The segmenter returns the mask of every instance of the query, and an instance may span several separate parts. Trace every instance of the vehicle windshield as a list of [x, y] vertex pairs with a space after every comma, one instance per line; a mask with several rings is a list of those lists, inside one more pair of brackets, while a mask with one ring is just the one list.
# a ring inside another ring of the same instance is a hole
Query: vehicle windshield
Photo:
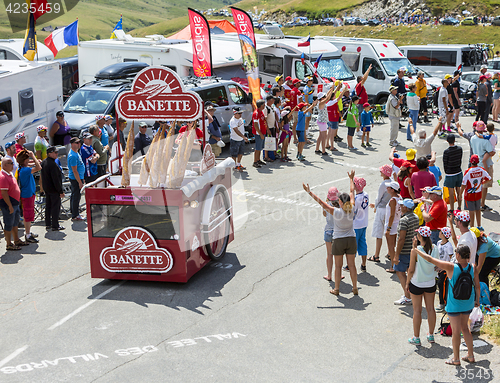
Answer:
[[109, 91], [98, 89], [86, 89], [85, 88], [76, 90], [66, 102], [64, 105], [64, 112], [77, 112], [89, 114], [103, 114], [112, 100], [115, 93], [114, 91]]
[[341, 58], [327, 58], [321, 60], [318, 66], [318, 73], [321, 77], [326, 78], [334, 78], [340, 80], [351, 80], [355, 78], [354, 75], [350, 69]]
[[405, 68], [406, 70], [405, 75], [417, 75], [417, 70], [410, 62], [406, 57], [401, 57], [399, 58], [384, 58], [380, 59], [381, 62], [386, 71], [389, 76], [394, 76], [397, 74], [397, 70], [401, 68]]
[[488, 69], [499, 70], [500, 68], [500, 60], [490, 60], [488, 63]]

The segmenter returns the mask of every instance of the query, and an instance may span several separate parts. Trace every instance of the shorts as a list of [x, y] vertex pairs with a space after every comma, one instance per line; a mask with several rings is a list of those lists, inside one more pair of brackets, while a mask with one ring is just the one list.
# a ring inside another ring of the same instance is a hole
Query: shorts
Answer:
[[25, 198], [21, 198], [23, 213], [24, 220], [27, 222], [34, 222], [35, 220], [35, 195], [31, 196], [33, 197]]
[[339, 125], [339, 122], [337, 121], [329, 121], [328, 123], [328, 127], [333, 130], [337, 130]]
[[459, 174], [451, 176], [445, 174], [444, 187], [453, 188], [458, 188], [462, 186], [463, 177], [463, 173], [459, 173]]
[[448, 113], [448, 112], [447, 108], [439, 108], [438, 113], [439, 111], [439, 117], [441, 117], [446, 118]]
[[493, 166], [490, 166], [486, 169], [491, 178], [491, 180], [484, 183], [483, 186], [484, 187], [488, 188], [493, 186]]
[[458, 102], [455, 102], [454, 100], [453, 105], [453, 109], [456, 110], [460, 110], [460, 106], [459, 106]]
[[324, 241], [326, 242], [330, 242], [330, 244], [333, 240], [332, 238], [333, 234], [333, 230], [325, 230], [324, 233]]
[[427, 112], [427, 97], [422, 97], [424, 98], [420, 98], [420, 110], [418, 111], [423, 112]]
[[305, 131], [296, 131], [297, 136], [298, 138], [298, 142], [305, 142]]
[[262, 139], [258, 133], [254, 136], [255, 138], [255, 151], [262, 151], [264, 147], [264, 139], [263, 137]]
[[357, 254], [361, 256], [367, 256], [368, 251], [367, 247], [366, 236], [366, 228], [363, 228], [359, 229], [355, 229], [356, 236]]
[[244, 140], [239, 141], [231, 140], [230, 141], [230, 153], [231, 157], [236, 157], [239, 155], [243, 155], [244, 151], [244, 147], [245, 143]]
[[399, 263], [394, 265], [394, 270], [398, 272], [405, 272], [408, 270], [410, 261], [410, 254], [400, 254], [399, 257]]
[[214, 144], [210, 144], [213, 152], [215, 156], [216, 157], [217, 157], [221, 154], [222, 150], [221, 147], [219, 147], [216, 143]]
[[332, 248], [332, 254], [335, 256], [342, 256], [345, 254], [356, 254], [357, 250], [356, 237], [346, 237], [344, 238], [339, 238], [333, 239]]
[[9, 212], [9, 208], [6, 206], [1, 208], [4, 224], [4, 230], [7, 231], [11, 231], [13, 227], [17, 227], [19, 226], [20, 216], [20, 206], [18, 205], [13, 206], [14, 211], [11, 215]]
[[372, 237], [381, 239], [384, 238], [385, 220], [386, 208], [377, 208], [375, 215], [375, 217], [372, 228], [372, 233], [371, 235]]
[[472, 312], [472, 308], [471, 310], [469, 310], [462, 312], [447, 312], [448, 317], [456, 317], [462, 315], [460, 314], [464, 314], [468, 316], [470, 316], [468, 315]]
[[320, 132], [327, 131], [328, 127], [327, 123], [325, 122], [317, 122], [318, 127]]
[[369, 126], [362, 127], [362, 131], [365, 132], [370, 132], [371, 130], [371, 126], [367, 125]]
[[279, 144], [283, 143], [284, 141], [290, 137], [290, 132], [285, 130], [284, 129], [281, 133], [279, 141]]
[[347, 127], [348, 129], [348, 136], [349, 136], [353, 137], [355, 133], [356, 129], [355, 127]]
[[493, 98], [494, 100], [499, 99], [500, 99], [500, 92], [496, 91], [494, 91], [493, 94]]
[[472, 211], [476, 211], [480, 210], [481, 206], [481, 200], [473, 201], [469, 201], [465, 200], [464, 203], [464, 209], [467, 210]]
[[422, 295], [425, 293], [435, 293], [436, 291], [436, 284], [433, 284], [435, 285], [431, 287], [421, 288], [416, 286], [410, 282], [409, 285], [409, 290], [411, 294], [416, 295]]

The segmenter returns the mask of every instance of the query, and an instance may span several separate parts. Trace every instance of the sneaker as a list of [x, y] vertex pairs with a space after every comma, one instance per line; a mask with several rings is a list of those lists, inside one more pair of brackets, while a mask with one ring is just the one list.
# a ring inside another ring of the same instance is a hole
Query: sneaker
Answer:
[[361, 147], [366, 148], [366, 144], [364, 142], [363, 144], [362, 142]]
[[358, 150], [356, 147], [348, 147], [349, 150], [353, 151]]
[[406, 298], [403, 294], [399, 300], [394, 301], [394, 304], [397, 305], [411, 305], [411, 299]]
[[323, 153], [319, 150], [315, 150], [315, 154], [321, 154]]
[[27, 235], [29, 236], [25, 236], [25, 241], [29, 243], [37, 243], [40, 241], [38, 240], [31, 235]]
[[399, 143], [396, 141], [393, 142], [392, 143], [391, 141], [390, 146], [395, 147], [397, 147]]
[[420, 346], [421, 344], [420, 338], [416, 337], [411, 337], [413, 338], [408, 339], [408, 341], [410, 344], [414, 344], [415, 345]]
[[267, 165], [267, 163], [260, 160], [259, 159], [258, 164], [263, 165]]
[[349, 267], [347, 265], [342, 268], [344, 271], [349, 271]]
[[371, 147], [372, 146], [368, 141], [366, 144], [367, 147]]
[[362, 137], [362, 133], [361, 130], [357, 132], [356, 135], [358, 137]]
[[51, 230], [54, 231], [60, 231], [66, 229], [62, 226], [60, 226], [56, 228], [52, 228]]
[[366, 266], [361, 265], [361, 271], [366, 272], [367, 271]]
[[76, 216], [78, 217], [72, 218], [72, 221], [85, 221], [85, 217], [84, 219], [81, 215]]
[[434, 335], [430, 334], [428, 334], [427, 337], [427, 341], [430, 343], [435, 343]]
[[39, 235], [35, 233], [31, 233], [31, 236], [35, 238], [39, 237], [37, 236]]
[[301, 155], [298, 157], [299, 162], [300, 161], [305, 161], [305, 157]]
[[254, 168], [261, 168], [262, 167], [258, 162], [254, 162], [253, 165]]
[[445, 306], [444, 304], [440, 304], [436, 307], [435, 311], [438, 312], [444, 312]]

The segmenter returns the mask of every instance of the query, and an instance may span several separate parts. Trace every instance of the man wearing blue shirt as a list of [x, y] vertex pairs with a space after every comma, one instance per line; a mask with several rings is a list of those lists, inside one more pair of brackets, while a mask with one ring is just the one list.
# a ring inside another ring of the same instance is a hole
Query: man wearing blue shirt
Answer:
[[72, 216], [72, 221], [83, 221], [84, 219], [79, 213], [79, 207], [81, 196], [81, 188], [83, 187], [83, 183], [85, 167], [79, 152], [80, 148], [80, 138], [74, 137], [70, 139], [71, 150], [67, 158], [69, 172], [68, 176], [70, 180], [71, 187], [70, 208]]
[[[313, 83], [313, 78], [311, 77], [307, 77], [306, 81], [307, 81], [306, 85], [303, 89], [303, 102], [309, 105], [313, 103], [314, 99], [314, 91], [315, 91]], [[307, 139], [308, 131], [310, 122], [312, 115], [312, 108], [311, 111], [305, 114], [305, 129], [306, 141]]]

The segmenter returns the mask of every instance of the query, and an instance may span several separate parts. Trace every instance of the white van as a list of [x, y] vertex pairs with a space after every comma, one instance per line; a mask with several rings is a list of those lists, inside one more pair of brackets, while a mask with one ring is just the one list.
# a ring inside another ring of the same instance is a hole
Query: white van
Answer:
[[[401, 52], [392, 40], [351, 38], [330, 36], [317, 36], [316, 38], [325, 40], [335, 45], [342, 52], [342, 58], [349, 66], [355, 76], [362, 76], [371, 64], [373, 66], [365, 85], [371, 103], [380, 104], [385, 104], [389, 95], [389, 88], [391, 84], [391, 80], [396, 77], [396, 73], [399, 68], [405, 68], [407, 76], [415, 76], [418, 71]], [[406, 84], [416, 80], [416, 78], [405, 77]]]
[[16, 133], [25, 131], [28, 143], [33, 143], [37, 135], [36, 126], [41, 125], [51, 127], [56, 119], [55, 113], [62, 109], [63, 98], [62, 91], [62, 78], [61, 65], [57, 62], [34, 62], [18, 60], [0, 60], [0, 87], [2, 91], [0, 95], [0, 143], [3, 147], [6, 142], [13, 141]]
[[480, 70], [480, 65], [471, 66], [469, 62], [470, 51], [474, 49], [467, 45], [451, 44], [429, 44], [427, 45], [417, 45], [401, 46], [399, 48], [412, 64], [421, 68], [435, 76], [443, 78], [445, 74], [453, 74], [462, 64], [462, 72]]
[[[0, 39], [0, 60], [27, 60], [23, 55], [24, 39]], [[37, 54], [35, 57], [35, 61], [49, 61], [54, 60], [54, 56], [50, 49], [46, 47], [43, 43], [37, 41]]]

